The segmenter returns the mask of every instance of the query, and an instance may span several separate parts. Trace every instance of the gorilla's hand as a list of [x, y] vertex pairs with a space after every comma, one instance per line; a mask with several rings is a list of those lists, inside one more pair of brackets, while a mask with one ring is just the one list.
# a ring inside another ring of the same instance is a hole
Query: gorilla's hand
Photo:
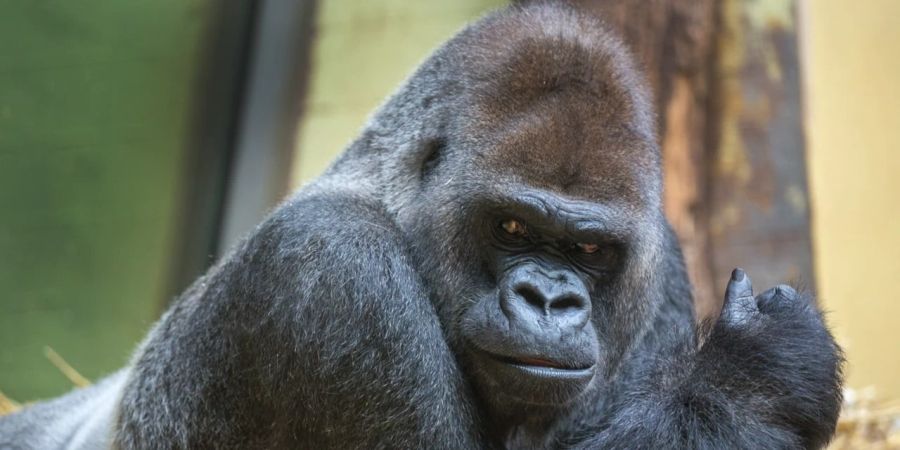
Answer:
[[804, 447], [820, 447], [831, 437], [840, 405], [841, 365], [841, 352], [829, 333], [811, 296], [797, 291], [786, 285], [779, 285], [754, 297], [750, 278], [742, 269], [735, 269], [727, 287], [722, 314], [712, 329], [698, 355], [696, 376], [704, 380], [704, 384], [728, 394], [739, 404], [753, 405], [759, 409], [757, 420], [787, 428]]
[[727, 288], [723, 310], [718, 320], [701, 327], [704, 342], [699, 348], [692, 342], [676, 342], [659, 353], [649, 366], [638, 371], [636, 386], [618, 401], [621, 406], [607, 424], [594, 437], [574, 446], [578, 448], [725, 448], [744, 449], [767, 448], [822, 448], [833, 434], [841, 401], [841, 353], [828, 331], [811, 297], [782, 284], [754, 297], [749, 275], [736, 268]]
[[728, 284], [720, 320], [725, 322], [723, 324], [737, 327], [744, 326], [754, 326], [752, 322], [765, 319], [759, 315], [801, 314], [818, 324], [820, 328], [825, 328], [811, 301], [811, 297], [802, 295], [788, 285], [782, 284], [768, 290], [758, 296], [754, 297], [751, 278], [741, 269], [737, 268], [733, 272]]

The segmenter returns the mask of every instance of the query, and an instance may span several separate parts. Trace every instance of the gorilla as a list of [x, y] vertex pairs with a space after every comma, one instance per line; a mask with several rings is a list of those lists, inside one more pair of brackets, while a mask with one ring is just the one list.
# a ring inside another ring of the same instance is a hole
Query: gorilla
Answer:
[[623, 46], [597, 19], [562, 4], [515, 5], [475, 22], [437, 50], [375, 114], [358, 137], [321, 177], [300, 189], [180, 297], [153, 328], [128, 367], [93, 386], [6, 417], [0, 423], [0, 448], [237, 449], [268, 448], [616, 449], [637, 448], [733, 449], [820, 448], [833, 434], [841, 400], [841, 354], [811, 297], [781, 285], [754, 297], [749, 276], [737, 268], [726, 290], [722, 315], [708, 323], [695, 323], [691, 291], [678, 243], [662, 212], [659, 150], [649, 92]]

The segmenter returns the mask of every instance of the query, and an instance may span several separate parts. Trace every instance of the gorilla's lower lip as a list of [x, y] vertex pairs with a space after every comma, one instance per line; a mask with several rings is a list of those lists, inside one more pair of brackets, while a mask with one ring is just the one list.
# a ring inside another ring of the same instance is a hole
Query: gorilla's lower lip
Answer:
[[500, 362], [521, 368], [537, 375], [553, 376], [554, 374], [563, 375], [573, 375], [580, 376], [591, 373], [593, 365], [577, 367], [568, 366], [563, 363], [543, 358], [533, 357], [516, 357], [500, 355], [481, 350], [481, 352], [494, 359]]
[[593, 373], [593, 366], [587, 368], [577, 369], [560, 368], [518, 364], [511, 364], [511, 365], [532, 376], [541, 378], [554, 379], [565, 379], [578, 380], [592, 377]]

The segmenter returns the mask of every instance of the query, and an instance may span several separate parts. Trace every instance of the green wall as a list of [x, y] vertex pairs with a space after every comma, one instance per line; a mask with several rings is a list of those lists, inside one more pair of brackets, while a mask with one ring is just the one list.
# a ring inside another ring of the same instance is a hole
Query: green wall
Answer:
[[43, 356], [43, 346], [50, 346], [92, 380], [121, 366], [160, 311], [169, 270], [183, 150], [187, 130], [189, 101], [200, 37], [209, 16], [207, 0], [110, 1], [106, 0], [42, 1], [0, 2], [0, 251], [0, 390], [16, 400], [27, 401], [58, 395], [72, 386]]
[[[175, 251], [176, 213], [184, 186], [180, 186], [197, 55], [215, 0], [51, 1], [0, 2], [0, 163], [0, 391], [17, 400], [28, 401], [58, 395], [72, 386], [43, 356], [43, 346], [51, 346], [87, 377], [93, 380], [123, 365], [162, 307]], [[473, 18], [507, 2], [498, 0], [475, 0], [412, 2], [404, 0], [319, 0], [310, 91], [299, 133], [294, 178], [296, 184], [318, 174], [356, 133], [366, 117], [432, 49]]]

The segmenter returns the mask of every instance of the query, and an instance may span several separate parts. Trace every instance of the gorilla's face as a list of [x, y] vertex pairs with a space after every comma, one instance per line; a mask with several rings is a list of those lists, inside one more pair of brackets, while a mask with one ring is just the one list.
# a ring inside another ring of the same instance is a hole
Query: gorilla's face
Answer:
[[[398, 223], [409, 236], [410, 253], [429, 288], [447, 340], [492, 414], [547, 417], [534, 409], [555, 408], [562, 413], [577, 399], [609, 382], [660, 302], [657, 273], [664, 223], [660, 203], [660, 163], [653, 116], [644, 88], [621, 49], [590, 22], [576, 30], [556, 27], [554, 18], [528, 17], [538, 22], [527, 26], [485, 25], [460, 34], [465, 46], [448, 45], [442, 64], [424, 67], [422, 75], [441, 73], [448, 93], [434, 98], [435, 90], [406, 92], [403, 105], [423, 105], [409, 120], [420, 120], [412, 142], [403, 143], [414, 154], [403, 165], [418, 188], [405, 191], [397, 204]], [[545, 27], [552, 44], [527, 36], [531, 26]]]
[[471, 121], [459, 138], [446, 140], [442, 155], [428, 158], [429, 167], [415, 216], [418, 253], [424, 258], [423, 274], [433, 289], [435, 301], [450, 341], [487, 403], [505, 410], [519, 406], [561, 406], [603, 383], [639, 325], [633, 323], [644, 299], [627, 290], [629, 276], [640, 276], [632, 268], [639, 259], [641, 234], [654, 234], [655, 229], [644, 230], [641, 218], [654, 208], [652, 185], [641, 184], [654, 179], [655, 171], [642, 173], [637, 159], [653, 153], [653, 142], [631, 132], [621, 119], [611, 114], [599, 125], [595, 122], [600, 114], [590, 100], [579, 98], [575, 91], [544, 98], [515, 118]]
[[523, 403], [547, 405], [566, 403], [586, 389], [600, 370], [602, 348], [592, 319], [598, 292], [616, 276], [627, 245], [622, 234], [600, 219], [608, 215], [600, 205], [587, 201], [563, 197], [547, 191], [519, 186], [503, 190], [511, 194], [472, 208], [476, 213], [473, 226], [480, 228], [474, 235], [480, 236], [480, 261], [488, 280], [473, 291], [473, 303], [463, 311], [459, 330], [477, 379], [492, 393]]

